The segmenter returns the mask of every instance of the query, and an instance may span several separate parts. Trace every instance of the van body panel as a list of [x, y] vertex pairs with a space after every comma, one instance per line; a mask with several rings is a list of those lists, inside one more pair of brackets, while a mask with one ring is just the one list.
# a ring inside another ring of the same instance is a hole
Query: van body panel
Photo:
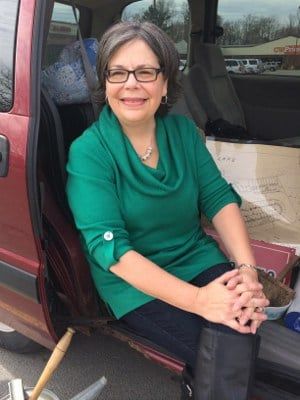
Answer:
[[5, 279], [0, 281], [0, 321], [47, 347], [52, 348], [56, 338], [50, 321], [45, 291], [43, 253], [41, 247], [41, 239], [35, 236], [33, 228], [30, 209], [27, 176], [28, 140], [32, 123], [32, 118], [30, 109], [32, 93], [32, 67], [32, 55], [35, 12], [39, 0], [20, 0], [19, 5], [16, 40], [13, 96], [14, 100], [12, 108], [8, 113], [0, 113], [0, 134], [6, 138], [9, 144], [8, 165], [8, 171], [5, 177], [0, 178], [0, 196], [1, 200], [0, 215], [0, 266], [2, 273], [6, 272]]

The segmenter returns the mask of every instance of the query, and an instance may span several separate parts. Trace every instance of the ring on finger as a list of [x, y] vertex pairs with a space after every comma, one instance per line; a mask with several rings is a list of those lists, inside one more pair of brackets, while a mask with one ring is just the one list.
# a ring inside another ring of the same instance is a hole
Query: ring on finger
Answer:
[[256, 307], [255, 310], [257, 312], [261, 312], [261, 313], [265, 312], [265, 308], [263, 307]]

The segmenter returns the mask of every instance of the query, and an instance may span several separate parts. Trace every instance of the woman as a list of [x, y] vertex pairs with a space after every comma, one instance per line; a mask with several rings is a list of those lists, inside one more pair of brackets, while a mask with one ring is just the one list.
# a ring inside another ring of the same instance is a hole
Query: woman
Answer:
[[[255, 333], [261, 322], [266, 319], [263, 309], [268, 303], [263, 294], [254, 267], [255, 263], [244, 224], [239, 211], [240, 197], [222, 177], [201, 139], [193, 122], [182, 116], [167, 115], [168, 108], [175, 102], [179, 92], [178, 73], [179, 57], [170, 39], [157, 27], [150, 23], [127, 23], [114, 24], [102, 37], [97, 68], [99, 83], [98, 101], [105, 105], [98, 120], [72, 144], [69, 156], [67, 193], [76, 224], [82, 235], [83, 243], [97, 290], [113, 314], [138, 333], [170, 351], [185, 361], [195, 378], [193, 399], [247, 400], [256, 349]], [[201, 212], [211, 220], [238, 268], [234, 269], [215, 242], [205, 234], [200, 225]], [[190, 399], [190, 391], [181, 396]]]

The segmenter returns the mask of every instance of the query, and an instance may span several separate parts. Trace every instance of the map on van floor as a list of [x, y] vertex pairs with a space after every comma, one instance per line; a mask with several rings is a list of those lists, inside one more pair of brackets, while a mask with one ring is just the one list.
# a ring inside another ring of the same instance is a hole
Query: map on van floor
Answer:
[[296, 148], [255, 144], [246, 144], [215, 141], [208, 138], [206, 145], [224, 176], [233, 186], [241, 196], [243, 200], [241, 210], [246, 222], [250, 236], [254, 239], [294, 247], [298, 256], [300, 253], [300, 149]]

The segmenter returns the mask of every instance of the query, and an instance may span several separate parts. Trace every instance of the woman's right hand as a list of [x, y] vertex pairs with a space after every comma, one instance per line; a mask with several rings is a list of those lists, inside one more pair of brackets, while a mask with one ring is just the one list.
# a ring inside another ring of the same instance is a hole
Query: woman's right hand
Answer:
[[239, 275], [239, 270], [233, 270], [223, 274], [205, 286], [199, 288], [197, 297], [194, 306], [194, 312], [211, 322], [223, 324], [241, 333], [251, 333], [251, 330], [249, 326], [240, 325], [236, 319], [241, 315], [242, 309], [234, 310], [234, 304], [236, 304], [241, 294], [226, 287], [226, 284], [234, 277], [237, 283], [242, 283], [242, 279]]

